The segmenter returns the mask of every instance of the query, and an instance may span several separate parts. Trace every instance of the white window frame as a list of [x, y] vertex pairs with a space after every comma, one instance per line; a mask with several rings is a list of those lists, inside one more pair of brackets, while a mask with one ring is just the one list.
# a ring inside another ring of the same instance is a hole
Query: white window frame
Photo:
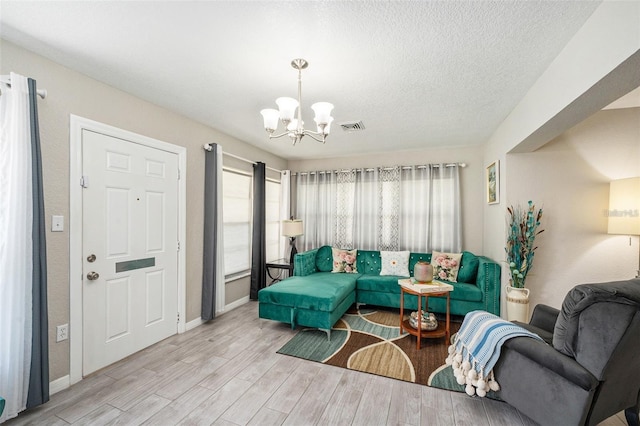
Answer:
[[[225, 270], [225, 282], [233, 281], [251, 275], [251, 263], [252, 241], [251, 237], [253, 230], [253, 209], [250, 207], [253, 200], [253, 177], [252, 173], [242, 170], [230, 167], [223, 166], [223, 177], [225, 172], [232, 173], [249, 177], [250, 181], [249, 196], [250, 203], [249, 212], [249, 239], [248, 243], [249, 255], [249, 268], [245, 270], [239, 271], [232, 273], [227, 273]], [[223, 196], [223, 210], [224, 208], [224, 194]]]

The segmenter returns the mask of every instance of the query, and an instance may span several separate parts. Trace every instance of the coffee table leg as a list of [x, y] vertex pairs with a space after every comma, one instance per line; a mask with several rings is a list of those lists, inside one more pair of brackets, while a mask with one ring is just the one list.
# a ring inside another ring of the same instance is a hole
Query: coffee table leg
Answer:
[[447, 297], [446, 318], [446, 344], [449, 345], [450, 343], [450, 292], [447, 292]]
[[399, 326], [400, 337], [403, 333], [403, 328], [404, 308], [404, 290], [401, 286], [400, 303], [400, 328]]
[[[422, 329], [421, 325], [422, 317], [421, 313], [422, 309], [422, 295], [418, 293], [418, 309], [417, 316], [418, 314], [417, 321], [417, 349], [420, 350], [421, 346], [421, 340], [422, 336], [421, 335]], [[428, 296], [425, 296], [425, 299], [428, 300]]]

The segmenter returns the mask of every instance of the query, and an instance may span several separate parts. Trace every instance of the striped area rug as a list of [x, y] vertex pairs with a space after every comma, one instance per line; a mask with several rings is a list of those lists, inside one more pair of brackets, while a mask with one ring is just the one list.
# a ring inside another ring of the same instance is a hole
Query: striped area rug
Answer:
[[[399, 310], [373, 309], [365, 306], [357, 310], [353, 306], [333, 327], [330, 342], [325, 333], [314, 329], [303, 329], [281, 348], [278, 353], [359, 371], [411, 382], [427, 385], [431, 374], [442, 367], [447, 356], [448, 343], [445, 338], [433, 339], [423, 339], [420, 350], [416, 350], [416, 337], [408, 334], [399, 335]], [[440, 386], [440, 379], [433, 386], [449, 389], [449, 377], [443, 377], [444, 381]], [[451, 334], [457, 332], [461, 324], [457, 322], [451, 321]], [[445, 370], [440, 376], [448, 376], [453, 374]], [[464, 391], [453, 379], [453, 383], [460, 388], [451, 390]]]

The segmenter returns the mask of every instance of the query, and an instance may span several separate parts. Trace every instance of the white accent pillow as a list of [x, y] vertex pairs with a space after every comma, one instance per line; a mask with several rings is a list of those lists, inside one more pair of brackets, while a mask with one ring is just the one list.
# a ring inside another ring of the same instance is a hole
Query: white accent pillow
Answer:
[[406, 277], [410, 277], [409, 268], [409, 263], [410, 251], [381, 251], [381, 262], [382, 266], [380, 275], [389, 275]]

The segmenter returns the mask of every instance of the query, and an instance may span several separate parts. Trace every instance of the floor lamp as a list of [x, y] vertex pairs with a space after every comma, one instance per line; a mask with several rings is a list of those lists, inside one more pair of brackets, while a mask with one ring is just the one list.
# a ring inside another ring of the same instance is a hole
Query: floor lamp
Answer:
[[303, 224], [302, 220], [297, 219], [293, 219], [289, 220], [282, 220], [282, 235], [290, 238], [291, 252], [289, 262], [292, 266], [294, 261], [294, 257], [297, 252], [295, 244], [296, 237], [303, 235]]
[[[640, 177], [621, 179], [610, 182], [609, 206], [608, 219], [608, 234], [635, 235], [640, 235]], [[639, 266], [640, 264], [640, 240], [639, 242]], [[636, 277], [640, 277], [640, 269], [638, 269]]]

